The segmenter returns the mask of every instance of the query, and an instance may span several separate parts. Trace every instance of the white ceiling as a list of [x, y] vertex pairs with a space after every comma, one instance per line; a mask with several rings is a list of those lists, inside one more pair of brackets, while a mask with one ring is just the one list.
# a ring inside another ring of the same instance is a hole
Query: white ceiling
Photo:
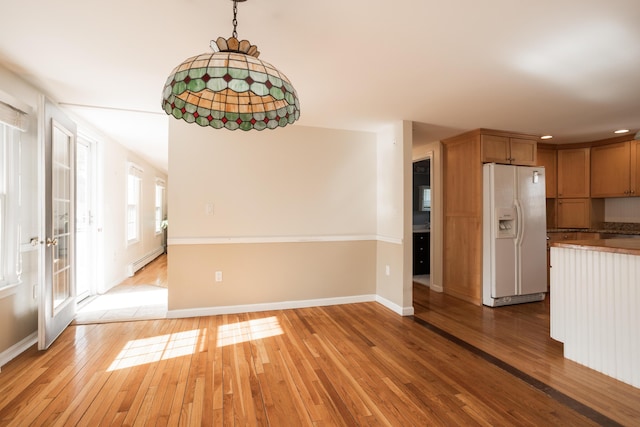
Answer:
[[[640, 130], [640, 0], [447, 0], [406, 0], [401, 2], [377, 0], [250, 0], [238, 4], [238, 35], [258, 46], [262, 60], [275, 64], [294, 83], [301, 101], [300, 125], [374, 131], [395, 120], [417, 121], [416, 130], [424, 139], [434, 140], [481, 127], [537, 134], [552, 134], [556, 143], [594, 140], [613, 136], [613, 129]], [[114, 139], [134, 149], [164, 170], [167, 166], [167, 117], [161, 109], [161, 91], [168, 73], [185, 58], [208, 51], [210, 39], [231, 36], [232, 2], [228, 0], [110, 0], [20, 1], [1, 0], [0, 62], [45, 91], [49, 96]]]

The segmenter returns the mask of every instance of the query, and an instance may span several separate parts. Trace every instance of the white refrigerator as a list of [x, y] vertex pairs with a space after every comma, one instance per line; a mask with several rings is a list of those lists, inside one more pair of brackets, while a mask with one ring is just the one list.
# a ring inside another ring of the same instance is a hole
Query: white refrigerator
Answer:
[[546, 225], [545, 172], [544, 167], [515, 166], [490, 163], [483, 165], [483, 304], [493, 307], [544, 300], [547, 289]]

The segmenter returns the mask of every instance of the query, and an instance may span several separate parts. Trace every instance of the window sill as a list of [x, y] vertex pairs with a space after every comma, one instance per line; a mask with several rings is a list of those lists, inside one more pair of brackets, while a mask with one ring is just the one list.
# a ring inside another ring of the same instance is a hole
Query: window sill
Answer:
[[11, 284], [1, 287], [0, 290], [0, 299], [2, 299], [15, 294], [17, 290], [18, 283], [13, 283], [15, 284]]

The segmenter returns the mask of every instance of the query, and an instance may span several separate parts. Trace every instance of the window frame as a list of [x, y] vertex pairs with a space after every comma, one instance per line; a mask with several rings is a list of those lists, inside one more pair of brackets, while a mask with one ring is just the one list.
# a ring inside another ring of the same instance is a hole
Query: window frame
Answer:
[[[141, 213], [142, 191], [142, 183], [143, 169], [133, 162], [129, 162], [127, 168], [126, 197], [126, 201], [125, 218], [126, 222], [125, 233], [127, 245], [131, 245], [141, 241]], [[135, 230], [135, 235], [130, 234]], [[132, 194], [132, 188], [135, 194]]]
[[20, 129], [13, 127], [0, 120], [0, 298], [10, 294], [15, 287], [21, 283], [21, 264], [20, 241], [21, 234], [20, 211]]
[[[165, 218], [164, 208], [166, 187], [164, 180], [157, 178], [155, 184], [155, 203], [154, 207], [155, 225], [154, 227], [155, 231], [155, 235], [157, 236], [163, 233], [163, 229], [162, 224]], [[157, 199], [160, 194], [160, 200]]]

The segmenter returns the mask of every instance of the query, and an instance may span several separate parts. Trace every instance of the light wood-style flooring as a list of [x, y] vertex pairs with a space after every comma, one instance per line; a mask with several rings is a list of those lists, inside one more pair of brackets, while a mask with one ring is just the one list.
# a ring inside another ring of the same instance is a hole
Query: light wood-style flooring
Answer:
[[[351, 426], [374, 425], [409, 426], [438, 425], [534, 425], [585, 426], [603, 424], [639, 425], [640, 421], [640, 391], [557, 358], [560, 344], [536, 338], [548, 320], [548, 309], [544, 303], [493, 309], [472, 306], [415, 284], [416, 316], [403, 318], [376, 303], [369, 303], [182, 319], [170, 319], [70, 326], [46, 353], [32, 348], [3, 367], [0, 377], [0, 425], [56, 425], [180, 425]], [[600, 394], [589, 396], [583, 385], [593, 381]], [[532, 377], [548, 380], [549, 388], [532, 386]], [[521, 336], [517, 341], [508, 340], [502, 333]], [[576, 407], [562, 397], [583, 401]], [[519, 374], [525, 370], [531, 378]]]

